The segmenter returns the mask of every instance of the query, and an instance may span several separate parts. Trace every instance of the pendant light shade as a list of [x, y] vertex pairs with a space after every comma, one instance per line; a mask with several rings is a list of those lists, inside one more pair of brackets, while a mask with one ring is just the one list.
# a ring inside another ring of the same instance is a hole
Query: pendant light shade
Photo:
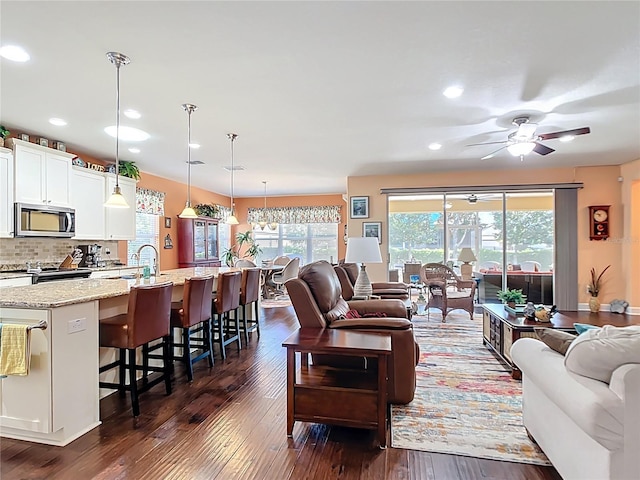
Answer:
[[533, 142], [520, 142], [508, 146], [507, 149], [513, 156], [520, 156], [529, 154], [535, 148], [536, 144]]
[[108, 59], [116, 68], [116, 143], [115, 158], [116, 162], [115, 167], [115, 181], [116, 181], [113, 193], [104, 205], [105, 207], [112, 208], [129, 208], [129, 206], [121, 191], [119, 184], [119, 141], [120, 119], [120, 87], [119, 83], [120, 73], [120, 66], [130, 64], [130, 59], [126, 55], [116, 52], [108, 52], [106, 55]]
[[187, 157], [188, 171], [188, 181], [187, 198], [185, 207], [179, 215], [180, 218], [197, 218], [197, 214], [191, 206], [190, 196], [191, 182], [191, 113], [199, 108], [195, 105], [186, 103], [181, 105], [188, 115], [188, 128], [187, 149], [188, 153]]
[[227, 135], [230, 140], [231, 154], [231, 212], [230, 216], [226, 219], [226, 223], [232, 225], [238, 225], [239, 222], [235, 214], [234, 193], [234, 141], [237, 137], [237, 134], [233, 133], [228, 133]]

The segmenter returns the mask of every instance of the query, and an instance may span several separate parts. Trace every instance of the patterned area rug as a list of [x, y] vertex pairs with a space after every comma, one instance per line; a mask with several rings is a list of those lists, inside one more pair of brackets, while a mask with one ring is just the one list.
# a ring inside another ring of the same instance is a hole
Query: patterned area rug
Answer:
[[432, 311], [429, 321], [426, 316], [413, 316], [414, 329], [421, 351], [420, 361], [417, 367], [417, 386], [415, 398], [408, 406], [392, 406], [391, 421], [392, 447], [540, 465], [551, 465], [545, 455], [528, 437], [522, 424], [521, 407], [521, 382], [511, 378], [510, 374], [482, 343], [482, 316], [476, 314], [473, 322], [465, 312], [453, 312], [448, 315], [446, 323], [441, 322], [442, 316]]
[[288, 307], [292, 306], [291, 302], [289, 298], [283, 298], [279, 299], [262, 299], [260, 303], [261, 307], [266, 308], [273, 308]]

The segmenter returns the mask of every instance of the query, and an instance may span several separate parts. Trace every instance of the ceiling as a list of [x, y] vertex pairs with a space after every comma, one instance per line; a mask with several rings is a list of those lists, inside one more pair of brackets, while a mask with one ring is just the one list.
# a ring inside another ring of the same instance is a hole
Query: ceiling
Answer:
[[[262, 196], [266, 180], [269, 195], [345, 193], [347, 176], [401, 174], [474, 169], [534, 168], [625, 163], [640, 158], [640, 2], [482, 2], [283, 2], [133, 1], [28, 2], [1, 1], [1, 45], [19, 44], [32, 55], [28, 63], [1, 61], [0, 122], [11, 129], [65, 142], [69, 147], [113, 162], [116, 142], [102, 130], [115, 122], [116, 69], [104, 55], [111, 50], [129, 55], [132, 63], [121, 68], [121, 109], [135, 108], [143, 115], [138, 121], [122, 117], [122, 124], [146, 130], [152, 138], [138, 144], [140, 154], [129, 153], [130, 143], [121, 141], [121, 159], [137, 161], [142, 171], [187, 182], [187, 116], [180, 104], [193, 103], [200, 107], [192, 116], [192, 141], [203, 145], [191, 157], [206, 164], [192, 167], [192, 184], [227, 196], [230, 191], [230, 146], [226, 133], [235, 131], [235, 164], [246, 168], [235, 173], [235, 196]], [[490, 160], [479, 159], [496, 149], [495, 145], [466, 147], [472, 143], [504, 141], [514, 129], [512, 118], [527, 113], [538, 126], [536, 134], [589, 126], [592, 132], [565, 144], [556, 139], [542, 142], [557, 151], [544, 157], [532, 152], [521, 161], [504, 150]], [[441, 92], [453, 83], [465, 87], [462, 97], [448, 100]], [[67, 119], [68, 126], [56, 127], [48, 123], [50, 117]], [[432, 141], [443, 144], [439, 151], [428, 150]]]

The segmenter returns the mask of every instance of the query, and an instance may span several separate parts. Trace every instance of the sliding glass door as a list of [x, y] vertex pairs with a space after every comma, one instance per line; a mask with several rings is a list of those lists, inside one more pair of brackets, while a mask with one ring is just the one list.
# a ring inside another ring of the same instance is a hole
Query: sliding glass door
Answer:
[[389, 238], [390, 268], [398, 270], [401, 279], [408, 269], [407, 264], [437, 262], [446, 263], [459, 274], [469, 271], [461, 265], [471, 263], [473, 276], [478, 283], [480, 303], [498, 303], [497, 293], [505, 284], [509, 288], [521, 288], [531, 302], [552, 304], [553, 264], [554, 253], [553, 242], [554, 234], [553, 191], [543, 191], [496, 192], [488, 191], [415, 195], [389, 195]]

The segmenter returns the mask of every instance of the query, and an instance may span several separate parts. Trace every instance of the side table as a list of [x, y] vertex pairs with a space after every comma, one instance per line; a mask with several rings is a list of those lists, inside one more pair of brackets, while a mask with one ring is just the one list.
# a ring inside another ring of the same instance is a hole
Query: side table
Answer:
[[[365, 333], [335, 329], [301, 328], [286, 339], [282, 345], [287, 348], [287, 435], [292, 436], [294, 421], [302, 421], [336, 425], [377, 430], [378, 441], [381, 448], [386, 448], [387, 396], [387, 366], [388, 358], [391, 353], [391, 338], [389, 333]], [[378, 368], [360, 369], [351, 369], [309, 364], [309, 353], [373, 358]], [[300, 352], [300, 370], [296, 364], [296, 352]]]

